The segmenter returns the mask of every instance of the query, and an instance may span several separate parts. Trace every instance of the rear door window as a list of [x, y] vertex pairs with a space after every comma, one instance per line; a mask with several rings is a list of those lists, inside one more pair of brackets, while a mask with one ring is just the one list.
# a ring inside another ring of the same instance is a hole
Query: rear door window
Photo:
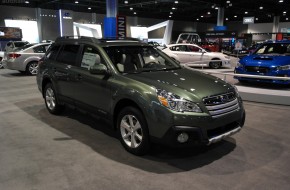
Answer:
[[59, 45], [55, 45], [51, 46], [51, 47], [48, 52], [46, 56], [46, 58], [50, 59], [51, 60], [55, 60], [59, 51], [59, 50], [61, 46]]
[[45, 53], [47, 50], [49, 46], [50, 45], [40, 45], [34, 48], [33, 49], [34, 52], [37, 53]]
[[69, 45], [64, 45], [60, 51], [57, 57], [57, 61], [65, 64], [72, 65], [76, 65], [77, 61], [77, 58], [80, 47], [80, 45], [67, 44]]

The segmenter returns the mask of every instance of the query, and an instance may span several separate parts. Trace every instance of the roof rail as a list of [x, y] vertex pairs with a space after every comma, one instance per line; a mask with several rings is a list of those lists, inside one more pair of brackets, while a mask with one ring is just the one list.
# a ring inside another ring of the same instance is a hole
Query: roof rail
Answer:
[[57, 37], [55, 41], [56, 42], [66, 41], [70, 39], [74, 39], [78, 40], [79, 39], [89, 41], [95, 43], [100, 43], [100, 42], [97, 38], [84, 36], [63, 36], [61, 37]]

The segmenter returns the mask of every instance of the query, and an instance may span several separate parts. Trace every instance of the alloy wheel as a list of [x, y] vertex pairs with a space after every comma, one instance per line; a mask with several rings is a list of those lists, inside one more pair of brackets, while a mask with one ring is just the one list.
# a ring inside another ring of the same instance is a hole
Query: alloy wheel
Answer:
[[120, 124], [120, 128], [121, 136], [126, 145], [131, 148], [136, 148], [142, 143], [143, 135], [143, 134], [140, 122], [138, 120], [134, 115], [125, 115], [122, 119]]
[[47, 88], [45, 95], [45, 99], [47, 106], [50, 110], [54, 110], [56, 106], [56, 101], [54, 93], [52, 89], [51, 88]]
[[29, 65], [28, 70], [30, 74], [35, 75], [37, 74], [38, 70], [38, 63], [34, 62], [30, 64]]

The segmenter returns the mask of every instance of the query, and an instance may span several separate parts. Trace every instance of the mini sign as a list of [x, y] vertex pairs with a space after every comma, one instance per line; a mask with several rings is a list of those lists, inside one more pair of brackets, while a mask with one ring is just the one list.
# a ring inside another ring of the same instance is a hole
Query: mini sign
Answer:
[[243, 20], [243, 24], [250, 24], [254, 23], [254, 17], [244, 17]]
[[117, 16], [117, 37], [120, 38], [125, 38], [126, 36], [126, 17], [124, 16], [119, 16], [121, 15]]

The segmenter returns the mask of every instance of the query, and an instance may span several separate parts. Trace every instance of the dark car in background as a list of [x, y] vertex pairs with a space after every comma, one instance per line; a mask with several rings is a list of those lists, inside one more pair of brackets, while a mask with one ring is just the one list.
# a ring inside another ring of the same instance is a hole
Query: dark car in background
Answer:
[[188, 69], [183, 67], [157, 48], [142, 42], [131, 40], [100, 39], [84, 37], [76, 39], [68, 37], [61, 37], [52, 45], [44, 57], [39, 63], [39, 71], [37, 75], [37, 81], [38, 87], [44, 99], [48, 111], [53, 114], [59, 114], [65, 105], [79, 109], [88, 114], [96, 115], [110, 123], [118, 132], [121, 143], [127, 151], [137, 155], [145, 154], [150, 148], [151, 142], [155, 142], [175, 146], [191, 146], [197, 144], [209, 144], [214, 143], [237, 132], [243, 127], [245, 119], [245, 111], [240, 97], [235, 87], [218, 78], [193, 70]]
[[[281, 41], [270, 41], [266, 42], [261, 45], [251, 54], [242, 58], [238, 63], [235, 69], [235, 73], [240, 74], [257, 75], [262, 76], [285, 77], [290, 77], [290, 40], [283, 40]], [[280, 84], [290, 84], [290, 80], [272, 79], [263, 79], [247, 77], [235, 76], [240, 82], [251, 81]]]

